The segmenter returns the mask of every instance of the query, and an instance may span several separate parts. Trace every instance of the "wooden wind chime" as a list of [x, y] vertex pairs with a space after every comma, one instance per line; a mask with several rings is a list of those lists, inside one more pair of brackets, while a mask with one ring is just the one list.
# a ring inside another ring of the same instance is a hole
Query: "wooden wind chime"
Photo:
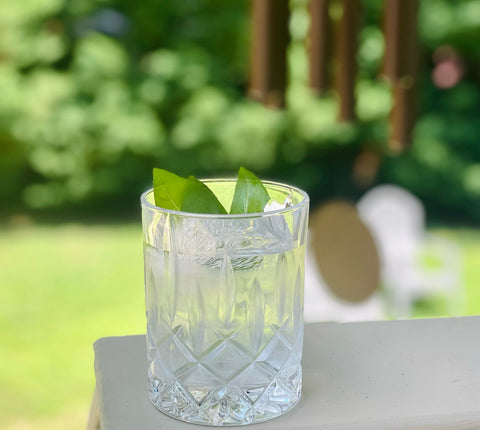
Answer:
[[[356, 54], [361, 12], [358, 0], [309, 0], [310, 26], [308, 41], [310, 86], [319, 96], [331, 88], [335, 90], [339, 101], [338, 120], [342, 122], [355, 120], [355, 80], [357, 71]], [[384, 0], [384, 20], [385, 54], [381, 75], [391, 83], [393, 98], [393, 105], [390, 117], [390, 130], [389, 147], [397, 153], [410, 146], [414, 119], [418, 48], [417, 41], [417, 22], [418, 0]], [[289, 42], [289, 0], [253, 0], [253, 32], [251, 77], [249, 95], [269, 107], [278, 108], [285, 108], [285, 92], [287, 84], [287, 50]]]

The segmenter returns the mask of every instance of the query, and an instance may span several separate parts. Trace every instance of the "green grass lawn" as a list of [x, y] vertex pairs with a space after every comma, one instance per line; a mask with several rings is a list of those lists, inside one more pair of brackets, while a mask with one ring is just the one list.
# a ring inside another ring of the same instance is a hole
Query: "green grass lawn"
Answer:
[[84, 429], [89, 404], [94, 388], [93, 357], [92, 343], [101, 336], [136, 334], [145, 332], [142, 249], [142, 239], [140, 226], [85, 227], [70, 225], [58, 227], [33, 227], [15, 230], [0, 230], [0, 429], [28, 429]]
[[462, 281], [464, 289], [465, 299], [465, 304], [462, 315], [480, 315], [480, 230], [466, 229], [450, 229], [444, 228], [432, 230], [434, 234], [445, 237], [458, 245], [461, 255], [461, 263]]
[[[62, 226], [34, 226], [16, 229], [0, 229], [0, 428], [7, 430], [71, 430], [84, 429], [90, 401], [94, 389], [93, 356], [92, 344], [98, 337], [141, 333], [145, 331], [142, 249], [140, 225], [86, 226], [66, 225]], [[458, 242], [463, 253], [464, 277], [467, 299], [465, 314], [480, 314], [480, 264], [480, 231], [446, 229], [438, 232]], [[417, 311], [416, 316], [435, 316], [435, 305], [422, 314], [422, 310]]]

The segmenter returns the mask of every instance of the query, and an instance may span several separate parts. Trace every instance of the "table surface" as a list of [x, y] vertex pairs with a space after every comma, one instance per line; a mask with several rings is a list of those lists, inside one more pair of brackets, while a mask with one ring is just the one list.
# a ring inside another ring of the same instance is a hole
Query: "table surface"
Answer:
[[[440, 429], [457, 430], [480, 429], [480, 317], [351, 323], [321, 323], [306, 325], [303, 360], [304, 384], [302, 399], [294, 409], [282, 416], [267, 422], [246, 427], [250, 430], [280, 430], [284, 429], [307, 430], [436, 430]], [[147, 368], [145, 335], [103, 338], [94, 343], [97, 387], [93, 410], [97, 412], [102, 430], [188, 430], [206, 428], [202, 426], [183, 423], [166, 416], [152, 406], [147, 395]]]

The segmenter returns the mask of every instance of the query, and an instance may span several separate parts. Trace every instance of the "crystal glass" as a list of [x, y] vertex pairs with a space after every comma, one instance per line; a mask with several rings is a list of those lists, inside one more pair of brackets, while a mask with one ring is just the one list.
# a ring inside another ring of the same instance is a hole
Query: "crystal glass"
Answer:
[[[304, 259], [309, 201], [307, 194], [301, 190], [287, 185], [264, 181], [270, 197], [278, 202], [286, 202], [286, 207], [261, 213], [234, 215], [195, 214], [162, 209], [154, 205], [153, 190], [148, 191], [141, 196], [143, 222], [149, 391], [150, 399], [159, 410], [175, 418], [192, 423], [221, 426], [240, 425], [264, 421], [283, 414], [297, 403], [301, 395], [302, 373]], [[234, 193], [235, 180], [204, 180], [228, 210]]]

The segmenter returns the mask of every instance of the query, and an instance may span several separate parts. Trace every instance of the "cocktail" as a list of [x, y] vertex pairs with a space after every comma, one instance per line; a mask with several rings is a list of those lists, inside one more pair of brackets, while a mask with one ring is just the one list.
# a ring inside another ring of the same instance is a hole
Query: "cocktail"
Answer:
[[[282, 184], [264, 181], [263, 185], [268, 193], [267, 211], [251, 213], [194, 213], [161, 208], [155, 205], [154, 190], [147, 191], [141, 197], [143, 216], [149, 390], [151, 402], [162, 412], [187, 422], [211, 425], [239, 425], [264, 421], [282, 414], [297, 404], [301, 394], [302, 375], [304, 255], [308, 212], [308, 196], [301, 189]], [[236, 198], [237, 181], [228, 179], [202, 181], [217, 197], [224, 208], [231, 207]]]

